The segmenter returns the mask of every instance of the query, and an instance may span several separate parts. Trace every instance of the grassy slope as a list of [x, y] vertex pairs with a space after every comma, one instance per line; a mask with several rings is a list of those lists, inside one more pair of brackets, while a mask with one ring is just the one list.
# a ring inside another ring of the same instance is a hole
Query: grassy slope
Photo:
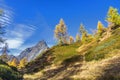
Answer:
[[[94, 41], [88, 44], [80, 46], [82, 45], [77, 43], [76, 44], [63, 46], [56, 46], [44, 53], [40, 56], [34, 61], [28, 64], [27, 69], [29, 68], [29, 70], [31, 69], [35, 69], [36, 66], [38, 68], [35, 73], [33, 71], [33, 74], [25, 74], [24, 76], [25, 80], [37, 80], [41, 79], [46, 80], [46, 79], [53, 80], [120, 80], [120, 59], [120, 49], [120, 28], [117, 29], [112, 31], [111, 34], [112, 34], [111, 37], [110, 37], [105, 40], [101, 42], [98, 42]], [[41, 68], [41, 63], [44, 67], [45, 68]], [[80, 50], [80, 52], [78, 54], [76, 51]], [[34, 66], [35, 63], [38, 64], [38, 65]], [[44, 56], [44, 60], [42, 60], [43, 58]], [[77, 47], [82, 46], [79, 48]], [[42, 64], [43, 62], [45, 65]], [[49, 56], [48, 54], [49, 52]], [[40, 61], [40, 65], [39, 63]], [[45, 61], [47, 62], [44, 62]]]
[[87, 52], [85, 56], [86, 60], [86, 61], [97, 60], [99, 60], [107, 57], [111, 54], [116, 52], [115, 51], [120, 49], [120, 28], [117, 29], [113, 31], [112, 32], [111, 38], [110, 36], [108, 39], [107, 39], [99, 43], [94, 43], [91, 48], [87, 49]]
[[22, 75], [18, 72], [16, 68], [8, 66], [7, 64], [0, 60], [0, 80], [21, 80], [22, 79]]
[[25, 69], [24, 71], [27, 73], [32, 73], [36, 72], [45, 68], [45, 66], [47, 66], [53, 64], [57, 65], [60, 64], [67, 59], [68, 59], [77, 55], [78, 55], [76, 51], [76, 49], [82, 44], [76, 43], [75, 44], [69, 45], [59, 46], [55, 46], [45, 52], [38, 56], [38, 58], [37, 58], [33, 61], [29, 63], [28, 64]]
[[77, 54], [76, 49], [82, 44], [76, 43], [74, 44], [62, 46], [56, 46], [54, 49], [54, 50], [53, 54], [55, 58], [54, 63], [55, 64], [59, 64], [66, 60], [67, 59], [72, 58], [70, 57], [78, 56], [78, 52]]
[[[33, 80], [40, 77], [41, 74], [47, 74], [44, 76], [43, 77], [43, 78], [46, 77], [45, 80], [51, 76], [54, 76], [54, 74], [52, 74], [51, 73], [55, 71], [55, 73], [65, 70], [66, 70], [67, 67], [66, 66], [73, 64], [73, 63], [82, 59], [78, 53], [77, 54], [76, 49], [82, 44], [78, 43], [75, 43], [75, 44], [60, 46], [56, 46], [52, 47], [52, 48], [41, 55], [35, 60], [29, 63], [28, 64], [26, 67], [27, 71], [25, 72], [29, 74], [27, 75], [25, 75], [25, 79], [28, 80]], [[34, 76], [28, 73], [30, 73], [34, 74], [34, 72], [35, 72], [36, 72], [35, 75]], [[52, 75], [48, 76], [46, 75], [48, 75], [50, 74]], [[73, 67], [75, 67], [74, 65]]]

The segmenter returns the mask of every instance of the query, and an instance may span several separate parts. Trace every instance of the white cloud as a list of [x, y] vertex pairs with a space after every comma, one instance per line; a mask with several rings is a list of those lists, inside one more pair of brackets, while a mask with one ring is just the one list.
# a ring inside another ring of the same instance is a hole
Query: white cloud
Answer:
[[18, 48], [24, 44], [24, 41], [32, 35], [35, 29], [32, 27], [28, 25], [21, 24], [17, 24], [11, 29], [13, 30], [9, 29], [11, 30], [7, 30], [6, 36], [7, 40], [6, 42], [8, 43], [10, 49], [11, 48], [15, 48], [13, 49]]
[[8, 44], [10, 49], [13, 49], [18, 48], [22, 45], [24, 41], [21, 39], [16, 38], [16, 40], [14, 37], [13, 39], [9, 39], [6, 41]]
[[6, 41], [8, 44], [10, 50], [10, 54], [14, 54], [15, 56], [19, 55], [21, 51], [22, 51], [26, 48], [33, 46], [35, 44], [30, 44], [28, 45], [27, 43], [27, 45], [23, 43], [27, 40], [25, 39], [27, 39], [34, 33], [35, 29], [34, 27], [28, 25], [22, 24], [18, 24], [14, 25], [12, 29], [8, 29], [5, 38], [6, 36], [7, 41]]

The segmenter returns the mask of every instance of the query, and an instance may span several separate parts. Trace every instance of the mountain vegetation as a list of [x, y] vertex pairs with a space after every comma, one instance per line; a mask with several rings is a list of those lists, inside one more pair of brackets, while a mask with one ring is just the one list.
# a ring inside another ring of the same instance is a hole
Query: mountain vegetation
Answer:
[[120, 78], [120, 56], [120, 36], [120, 14], [119, 14], [117, 9], [112, 7], [110, 7], [107, 15], [106, 20], [108, 23], [108, 27], [103, 27], [105, 26], [101, 23], [103, 22], [98, 21], [97, 30], [93, 33], [95, 34], [89, 34], [82, 23], [80, 26], [80, 27], [79, 31], [76, 36], [76, 40], [75, 42], [73, 37], [68, 35], [66, 30], [67, 30], [65, 25], [63, 21], [63, 19], [61, 19], [59, 24], [55, 27], [55, 32], [54, 30], [55, 36], [55, 37], [58, 41], [58, 45], [54, 46], [41, 54], [34, 60], [33, 61], [28, 63], [23, 70], [25, 74], [24, 75], [24, 79], [27, 80], [119, 80]]
[[58, 41], [59, 44], [67, 44], [68, 35], [67, 32], [67, 28], [62, 18], [57, 26], [56, 24], [56, 26], [54, 32], [55, 37]]
[[6, 53], [1, 59], [0, 62], [0, 80], [22, 80], [22, 77], [24, 78], [23, 80], [120, 80], [120, 29], [120, 14], [116, 8], [110, 7], [107, 14], [106, 21], [107, 21], [109, 26], [105, 27], [100, 20], [99, 22], [98, 20], [97, 29], [93, 34], [90, 34], [85, 28], [85, 26], [81, 23], [78, 31], [75, 38], [69, 34], [68, 35], [67, 28], [67, 27], [63, 19], [60, 19], [59, 23], [55, 26], [54, 35], [55, 38], [57, 42], [57, 44], [50, 48], [47, 47], [46, 43], [42, 42], [43, 44], [39, 44], [42, 43], [40, 42], [35, 46], [31, 48], [28, 48], [22, 52], [19, 56], [19, 59], [14, 58], [10, 61], [5, 60], [7, 59]]
[[17, 69], [17, 68], [10, 66], [6, 63], [1, 60], [0, 61], [0, 80], [22, 80], [23, 78], [22, 79], [22, 75]]

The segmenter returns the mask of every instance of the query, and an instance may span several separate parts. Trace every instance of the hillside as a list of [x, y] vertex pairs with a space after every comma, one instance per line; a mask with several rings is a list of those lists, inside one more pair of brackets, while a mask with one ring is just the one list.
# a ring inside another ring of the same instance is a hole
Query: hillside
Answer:
[[19, 73], [15, 67], [8, 66], [8, 64], [7, 64], [1, 60], [0, 61], [0, 80], [22, 80], [22, 74]]
[[120, 0], [95, 0], [93, 4], [89, 4], [93, 1], [87, 0], [59, 0], [61, 1], [53, 0], [54, 1], [46, 0], [16, 0], [13, 2], [9, 0], [0, 0], [0, 80], [120, 80], [120, 10], [119, 12], [120, 6]]
[[[60, 46], [55, 46], [50, 49], [42, 54], [35, 60], [34, 61], [29, 63], [26, 67], [26, 73], [24, 76], [25, 80], [119, 80], [120, 78], [120, 57], [120, 49], [120, 30], [119, 25], [118, 27], [109, 31], [109, 28], [108, 31], [103, 34], [105, 34], [109, 33], [111, 35], [106, 35], [98, 41], [95, 40], [89, 43], [85, 44], [73, 43], [75, 44]], [[105, 38], [104, 39], [104, 40], [101, 39]]]

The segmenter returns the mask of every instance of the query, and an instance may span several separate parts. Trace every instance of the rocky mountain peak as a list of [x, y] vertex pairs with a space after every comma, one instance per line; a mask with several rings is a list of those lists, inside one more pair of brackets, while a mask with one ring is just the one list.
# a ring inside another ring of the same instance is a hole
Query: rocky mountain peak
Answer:
[[23, 51], [22, 51], [18, 57], [19, 60], [21, 60], [21, 59], [26, 57], [28, 61], [28, 62], [35, 59], [39, 54], [48, 49], [47, 43], [43, 40], [39, 41], [35, 46], [28, 48], [27, 48]]

